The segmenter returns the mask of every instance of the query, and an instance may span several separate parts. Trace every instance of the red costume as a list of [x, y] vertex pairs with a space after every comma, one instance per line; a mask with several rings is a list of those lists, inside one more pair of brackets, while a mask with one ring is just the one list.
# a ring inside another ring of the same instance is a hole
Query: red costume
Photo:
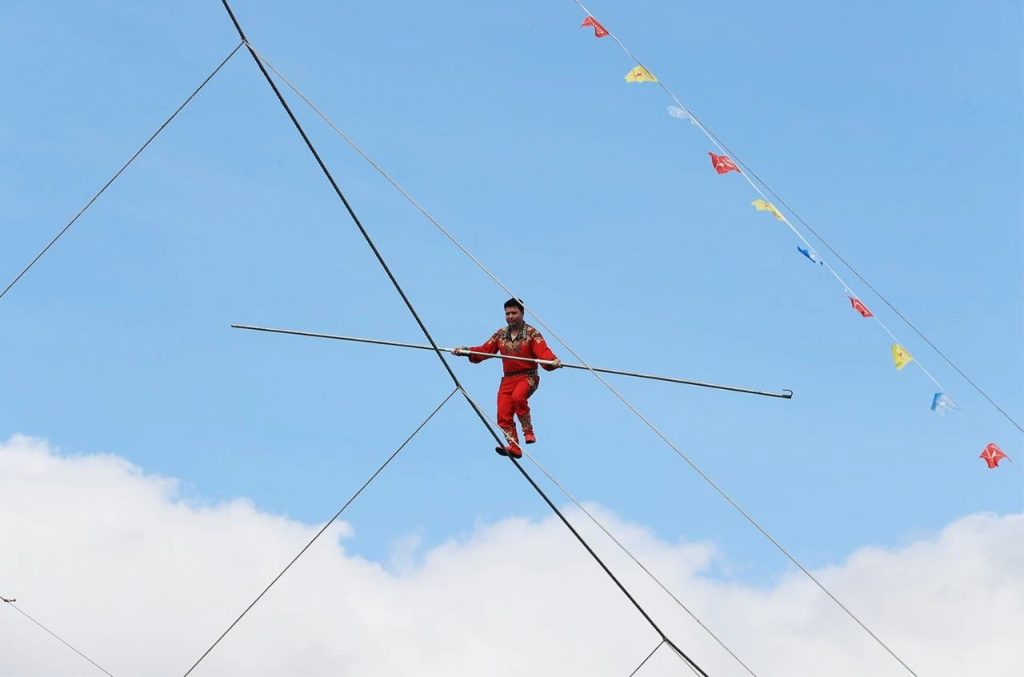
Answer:
[[[553, 361], [557, 359], [546, 343], [542, 335], [533, 327], [524, 323], [514, 337], [508, 327], [497, 330], [486, 343], [467, 349], [475, 352], [498, 353], [511, 358], [503, 358], [504, 373], [497, 395], [498, 425], [505, 432], [514, 455], [518, 456], [518, 436], [513, 416], [518, 416], [527, 444], [535, 440], [530, 412], [527, 400], [537, 390], [540, 380], [536, 363], [513, 359], [510, 357], [522, 357]], [[478, 363], [488, 358], [476, 355], [468, 355], [471, 363]], [[541, 365], [546, 370], [551, 371], [558, 367], [552, 365]]]

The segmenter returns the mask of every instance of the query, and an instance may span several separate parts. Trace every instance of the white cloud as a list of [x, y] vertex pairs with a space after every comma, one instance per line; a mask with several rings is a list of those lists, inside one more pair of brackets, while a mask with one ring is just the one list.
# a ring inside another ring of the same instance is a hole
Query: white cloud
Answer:
[[[341, 525], [316, 544], [195, 671], [199, 675], [628, 675], [658, 639], [557, 520], [507, 520], [479, 527], [471, 537], [417, 553], [417, 538], [399, 542], [389, 566], [348, 555], [342, 545], [351, 528]], [[117, 676], [181, 675], [318, 528], [262, 512], [244, 499], [210, 507], [181, 501], [175, 481], [147, 475], [121, 458], [103, 455], [63, 457], [39, 440], [16, 437], [0, 445], [0, 594], [18, 596], [19, 605]], [[843, 562], [814, 572], [921, 675], [1018, 675], [1024, 656], [1020, 634], [1024, 617], [1024, 515], [975, 514], [956, 521], [939, 534], [896, 549], [862, 548]], [[723, 557], [711, 544], [667, 543], [597, 507], [602, 520], [760, 675], [899, 675], [905, 672], [802, 576], [794, 574], [764, 588], [712, 579], [705, 572]], [[590, 526], [583, 530], [666, 631], [712, 675], [744, 674], [699, 628]], [[10, 608], [0, 608], [0, 676], [101, 674]], [[640, 676], [691, 674], [669, 652], [661, 650]]]

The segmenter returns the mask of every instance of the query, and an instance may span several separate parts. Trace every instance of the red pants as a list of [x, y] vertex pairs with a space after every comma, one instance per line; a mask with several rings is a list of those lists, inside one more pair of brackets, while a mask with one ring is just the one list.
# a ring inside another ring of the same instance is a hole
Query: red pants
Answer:
[[511, 441], [518, 442], [519, 438], [516, 429], [513, 414], [518, 417], [524, 433], [533, 430], [528, 402], [528, 398], [535, 392], [539, 385], [539, 377], [536, 373], [527, 375], [507, 376], [502, 378], [497, 395], [498, 426], [508, 435]]

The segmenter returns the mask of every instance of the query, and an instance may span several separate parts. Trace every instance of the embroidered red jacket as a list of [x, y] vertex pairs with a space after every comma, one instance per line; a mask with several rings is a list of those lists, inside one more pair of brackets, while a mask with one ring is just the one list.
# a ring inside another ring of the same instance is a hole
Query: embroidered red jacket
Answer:
[[[545, 360], [553, 360], [557, 359], [546, 343], [540, 332], [533, 327], [524, 323], [517, 335], [512, 336], [508, 327], [501, 328], [493, 334], [488, 341], [480, 345], [468, 349], [475, 352], [498, 353], [502, 355], [524, 357]], [[534, 370], [538, 367], [536, 363], [512, 359], [503, 359], [503, 370], [505, 374], [519, 371]], [[469, 355], [469, 360], [473, 363], [478, 363], [489, 358], [476, 355]], [[541, 365], [545, 370], [552, 371], [554, 367], [547, 365]]]

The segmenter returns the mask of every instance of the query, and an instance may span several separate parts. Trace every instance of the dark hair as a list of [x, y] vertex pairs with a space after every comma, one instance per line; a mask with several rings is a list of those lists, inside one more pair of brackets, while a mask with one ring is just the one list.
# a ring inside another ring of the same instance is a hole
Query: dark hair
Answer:
[[524, 312], [525, 308], [521, 299], [511, 298], [504, 303], [503, 307], [507, 309], [512, 307], [519, 308], [520, 312]]

